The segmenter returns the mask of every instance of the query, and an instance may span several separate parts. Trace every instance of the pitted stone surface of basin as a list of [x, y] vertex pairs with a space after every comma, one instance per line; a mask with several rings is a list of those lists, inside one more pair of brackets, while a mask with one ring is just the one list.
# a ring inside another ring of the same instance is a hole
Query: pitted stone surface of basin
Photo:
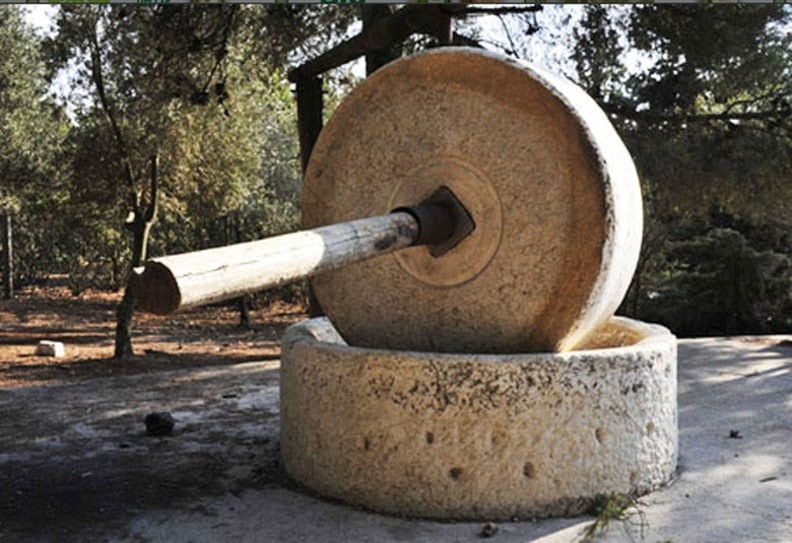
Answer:
[[498, 55], [465, 48], [435, 50], [393, 62], [368, 78], [340, 105], [318, 139], [306, 173], [302, 199], [304, 226], [309, 228], [386, 213], [398, 206], [415, 204], [446, 184], [467, 208], [477, 226], [473, 233], [447, 254], [433, 259], [427, 247], [414, 247], [324, 273], [314, 279], [314, 288], [323, 308], [345, 340], [356, 346], [420, 351], [493, 353], [567, 351], [578, 347], [594, 329], [612, 316], [627, 290], [638, 257], [642, 227], [640, 189], [632, 160], [604, 113], [581, 89], [536, 67], [520, 64]]
[[324, 495], [387, 513], [451, 519], [500, 519], [571, 515], [585, 511], [600, 494], [619, 493], [643, 494], [670, 481], [677, 461], [676, 338], [664, 328], [615, 317], [595, 333], [589, 345], [576, 352], [514, 355], [469, 355], [380, 350], [347, 346], [327, 319], [315, 319], [292, 326], [284, 336], [281, 375], [281, 448], [284, 467], [295, 480]]

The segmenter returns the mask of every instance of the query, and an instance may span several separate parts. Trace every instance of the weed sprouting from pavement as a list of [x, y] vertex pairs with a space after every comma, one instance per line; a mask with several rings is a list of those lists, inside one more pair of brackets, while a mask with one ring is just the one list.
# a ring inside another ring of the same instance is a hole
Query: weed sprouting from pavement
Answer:
[[640, 540], [644, 540], [645, 529], [649, 526], [644, 513], [640, 507], [644, 504], [628, 494], [622, 493], [599, 496], [591, 510], [598, 517], [585, 529], [581, 537], [581, 543], [593, 540], [597, 536], [601, 534], [614, 522], [620, 522], [625, 524], [625, 531], [630, 540], [635, 541], [629, 528], [638, 527]]

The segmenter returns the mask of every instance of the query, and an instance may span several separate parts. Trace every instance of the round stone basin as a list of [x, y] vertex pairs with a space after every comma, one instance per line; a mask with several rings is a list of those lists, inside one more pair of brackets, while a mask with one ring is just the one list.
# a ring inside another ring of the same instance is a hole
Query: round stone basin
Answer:
[[600, 496], [615, 493], [641, 495], [668, 483], [675, 472], [678, 452], [676, 338], [663, 327], [615, 316], [597, 331], [581, 351], [498, 355], [456, 354], [369, 349], [347, 345], [326, 318], [312, 319], [291, 326], [284, 335], [281, 372], [281, 447], [284, 466], [290, 477], [320, 494], [381, 512], [431, 518], [488, 520], [576, 515], [587, 511]]

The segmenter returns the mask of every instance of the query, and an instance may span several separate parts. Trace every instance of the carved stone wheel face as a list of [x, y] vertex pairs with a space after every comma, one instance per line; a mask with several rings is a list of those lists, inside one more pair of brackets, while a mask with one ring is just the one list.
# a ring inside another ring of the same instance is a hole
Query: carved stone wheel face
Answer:
[[447, 185], [468, 209], [477, 229], [449, 253], [434, 259], [426, 247], [415, 247], [322, 274], [312, 281], [319, 301], [339, 332], [352, 345], [402, 350], [493, 353], [570, 350], [583, 341], [596, 326], [611, 317], [628, 288], [638, 258], [642, 226], [640, 187], [631, 158], [603, 112], [579, 87], [538, 69], [494, 54], [466, 48], [444, 48], [392, 62], [364, 81], [338, 108], [316, 143], [305, 177], [302, 200], [304, 226], [308, 228], [385, 213], [398, 206], [416, 204], [441, 185]]

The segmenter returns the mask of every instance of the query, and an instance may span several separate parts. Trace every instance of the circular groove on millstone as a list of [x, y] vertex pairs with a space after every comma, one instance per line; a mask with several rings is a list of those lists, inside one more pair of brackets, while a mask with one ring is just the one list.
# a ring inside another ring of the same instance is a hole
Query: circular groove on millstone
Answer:
[[427, 198], [441, 185], [448, 187], [467, 210], [476, 225], [474, 231], [463, 240], [452, 251], [440, 258], [432, 257], [428, 247], [411, 247], [397, 252], [394, 256], [405, 272], [427, 285], [437, 287], [451, 287], [473, 279], [487, 266], [495, 254], [501, 240], [502, 226], [502, 216], [501, 205], [496, 191], [475, 168], [456, 156], [431, 157], [427, 162], [408, 172], [404, 181], [395, 190], [389, 200], [389, 207], [394, 208], [411, 205]]
[[469, 186], [471, 194], [456, 194], [465, 206], [490, 209], [469, 239], [432, 263], [425, 258], [426, 248], [412, 248], [321, 274], [312, 283], [323, 308], [345, 339], [352, 345], [404, 350], [494, 353], [569, 350], [584, 341], [589, 332], [612, 315], [625, 294], [637, 263], [642, 225], [640, 190], [631, 158], [604, 113], [579, 87], [541, 70], [495, 54], [467, 48], [445, 48], [394, 61], [368, 78], [341, 104], [318, 138], [306, 173], [303, 194], [303, 223], [308, 228], [390, 212], [395, 205], [418, 204], [401, 199], [429, 195], [445, 169], [457, 171], [458, 179], [442, 181], [456, 193]]

